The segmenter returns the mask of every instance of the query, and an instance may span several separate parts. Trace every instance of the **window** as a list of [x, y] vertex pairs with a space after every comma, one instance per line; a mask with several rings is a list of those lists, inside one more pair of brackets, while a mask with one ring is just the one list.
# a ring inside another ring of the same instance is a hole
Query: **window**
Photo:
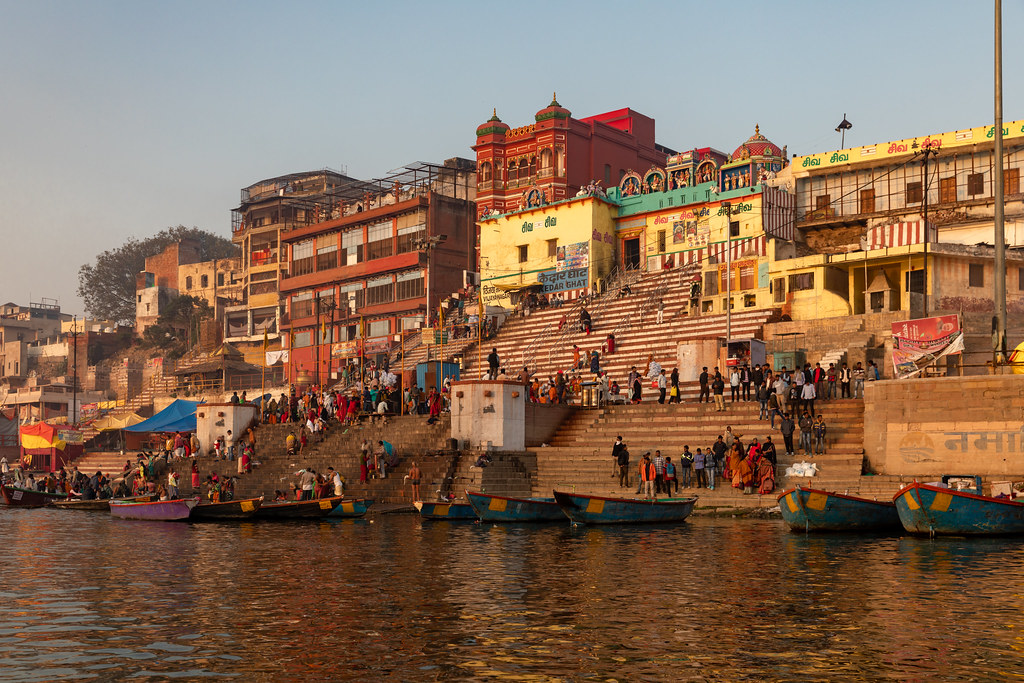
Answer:
[[338, 267], [338, 249], [337, 245], [330, 246], [317, 249], [316, 260], [316, 267], [317, 271], [321, 271]]
[[984, 264], [969, 264], [969, 287], [984, 287]]
[[872, 292], [870, 295], [870, 308], [872, 312], [877, 312], [882, 311], [884, 304], [884, 292]]
[[908, 182], [906, 185], [906, 204], [922, 203], [923, 199], [923, 182]]
[[370, 321], [368, 325], [367, 334], [368, 337], [376, 337], [390, 335], [391, 322], [388, 318], [383, 320], [378, 320]]
[[1018, 290], [1024, 290], [1024, 267], [1020, 267], [1022, 268], [1018, 268]]
[[739, 278], [739, 289], [744, 290], [755, 289], [757, 284], [756, 271], [756, 266], [753, 264], [746, 264], [735, 268], [738, 270]]
[[314, 243], [312, 239], [293, 244], [291, 252], [291, 266], [290, 271], [292, 276], [296, 276], [308, 274], [313, 272], [314, 264]]
[[657, 249], [658, 253], [665, 253], [666, 249], [666, 230], [659, 230], [657, 236]]
[[873, 188], [860, 190], [859, 196], [860, 202], [860, 213], [873, 213], [875, 210], [875, 193]]
[[401, 300], [422, 297], [424, 294], [424, 283], [423, 272], [419, 270], [414, 270], [398, 274], [396, 278], [396, 300]]
[[414, 330], [422, 328], [424, 324], [424, 315], [419, 315], [417, 316], [405, 316], [400, 319], [400, 331]]
[[528, 245], [521, 245], [518, 247], [519, 253], [519, 263], [523, 263], [527, 262], [528, 258]]
[[548, 255], [549, 258], [555, 258], [557, 255], [557, 239], [552, 239], [548, 240], [547, 239]]
[[970, 173], [967, 178], [967, 192], [969, 196], [976, 196], [984, 193], [984, 175], [981, 173]]
[[204, 289], [209, 287], [209, 278], [207, 274], [203, 274], [200, 278], [200, 287]]
[[950, 203], [956, 201], [956, 180], [955, 176], [940, 179], [939, 188], [939, 203]]
[[551, 172], [553, 165], [553, 153], [550, 148], [546, 148], [540, 151], [540, 168], [542, 172]]
[[361, 283], [352, 283], [354, 284], [344, 285], [339, 288], [339, 310], [343, 311], [348, 310], [349, 314], [353, 315], [359, 308], [363, 307], [365, 299], [365, 291]]
[[756, 306], [756, 294], [746, 294], [743, 299], [745, 308], [751, 308]]
[[363, 234], [361, 228], [355, 228], [342, 233], [342, 248], [344, 255], [342, 265], [352, 265], [364, 261], [363, 246]]
[[772, 281], [772, 290], [774, 303], [785, 303], [785, 278], [777, 278]]
[[277, 289], [277, 285], [276, 281], [271, 281], [267, 282], [259, 282], [251, 283], [249, 287], [249, 292], [250, 296], [258, 296], [258, 295], [274, 293]]
[[293, 320], [313, 315], [313, 307], [312, 292], [305, 292], [291, 297], [291, 317]]
[[480, 164], [480, 179], [479, 177], [480, 182], [489, 182], [492, 178], [492, 165], [488, 160]]
[[788, 288], [790, 292], [813, 290], [814, 288], [814, 272], [810, 273], [805, 273], [790, 275]]
[[608, 164], [604, 164], [604, 182], [606, 186], [611, 186], [611, 166]]
[[708, 297], [717, 295], [719, 290], [718, 285], [718, 271], [710, 271], [705, 273], [705, 278], [703, 295]]
[[917, 269], [905, 274], [905, 287], [908, 292], [924, 293], [924, 269]]
[[217, 276], [217, 286], [222, 288], [225, 284], [225, 277], [224, 273], [218, 273]]
[[829, 208], [831, 203], [830, 196], [831, 195], [826, 194], [822, 195], [815, 196], [815, 211], [823, 211]]
[[418, 224], [404, 227], [400, 227], [397, 232], [398, 236], [397, 243], [397, 253], [406, 253], [417, 249], [417, 241], [426, 236], [426, 227], [423, 222]]
[[191, 290], [193, 286], [193, 280], [191, 276], [187, 276], [186, 279], [186, 290]]
[[367, 260], [385, 257], [393, 254], [393, 225], [391, 220], [385, 220], [368, 226], [367, 233]]
[[366, 304], [370, 306], [387, 303], [394, 301], [394, 283], [391, 276], [386, 276], [367, 281], [366, 292]]
[[1020, 189], [1019, 168], [1013, 168], [1011, 169], [1004, 169], [1004, 196], [1020, 194]]
[[252, 282], [270, 280], [276, 279], [276, 272], [272, 270], [269, 271], [255, 272], [251, 274], [249, 279]]
[[307, 347], [312, 346], [312, 332], [308, 330], [298, 332], [294, 333], [292, 347], [294, 348]]
[[734, 238], [739, 237], [740, 233], [739, 229], [740, 225], [738, 221], [731, 221], [729, 225], [730, 236]]

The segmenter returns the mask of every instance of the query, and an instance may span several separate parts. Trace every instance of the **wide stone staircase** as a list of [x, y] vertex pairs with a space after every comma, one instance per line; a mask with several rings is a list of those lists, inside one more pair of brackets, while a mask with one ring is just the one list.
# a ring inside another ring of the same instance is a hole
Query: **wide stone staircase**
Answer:
[[[678, 270], [645, 274], [631, 286], [632, 293], [621, 298], [611, 291], [596, 299], [588, 308], [593, 320], [593, 332], [588, 336], [579, 331], [578, 308], [568, 305], [534, 311], [527, 317], [518, 317], [507, 320], [494, 339], [484, 342], [483, 367], [478, 367], [476, 353], [466, 353], [463, 378], [479, 378], [486, 369], [486, 355], [495, 347], [508, 374], [514, 377], [525, 365], [541, 377], [553, 376], [560, 370], [567, 372], [572, 368], [572, 344], [579, 345], [586, 366], [581, 375], [586, 381], [593, 378], [589, 371], [589, 354], [596, 349], [600, 354], [600, 367], [623, 386], [632, 365], [643, 372], [650, 356], [669, 373], [677, 364], [678, 343], [692, 340], [725, 338], [728, 318], [724, 315], [699, 314], [689, 304], [689, 278]], [[775, 309], [749, 309], [733, 311], [731, 326], [734, 340], [761, 336], [764, 325], [777, 316]], [[683, 380], [680, 387], [683, 398], [696, 398], [700, 389], [696, 382]], [[613, 354], [605, 354], [601, 348], [609, 332], [615, 336], [616, 348]], [[663, 324], [657, 324], [657, 299], [664, 299]], [[562, 315], [568, 317], [562, 331], [556, 331]], [[650, 391], [650, 381], [645, 383], [645, 391]]]
[[[878, 494], [883, 484], [895, 492], [897, 487], [883, 477], [861, 477], [863, 457], [863, 404], [854, 400], [820, 402], [815, 408], [825, 416], [829, 434], [827, 453], [822, 455], [804, 455], [799, 452], [799, 429], [793, 437], [799, 453], [794, 457], [786, 457], [778, 420], [773, 431], [766, 420], [758, 420], [758, 404], [754, 402], [727, 403], [726, 412], [717, 412], [707, 404], [688, 403], [668, 405], [648, 403], [578, 411], [561, 426], [547, 447], [536, 449], [537, 473], [533, 481], [533, 495], [548, 496], [557, 488], [608, 496], [633, 495], [636, 489], [636, 471], [643, 452], [659, 449], [677, 463], [684, 446], [706, 449], [729, 427], [746, 444], [756, 437], [762, 444], [769, 435], [777, 445], [779, 465], [776, 475], [776, 492], [767, 496], [745, 495], [719, 479], [714, 491], [693, 489], [687, 493], [699, 493], [701, 506], [722, 507], [774, 506], [777, 493], [783, 488], [799, 483], [818, 488]], [[630, 488], [621, 490], [612, 475], [611, 446], [620, 434], [631, 453]], [[784, 477], [785, 468], [793, 462], [804, 460], [818, 464], [818, 477]]]
[[[238, 476], [235, 491], [235, 498], [254, 497], [262, 494], [271, 497], [276, 489], [291, 495], [291, 488], [298, 478], [295, 473], [301, 468], [310, 467], [321, 473], [332, 465], [345, 479], [345, 495], [350, 498], [370, 498], [379, 503], [412, 503], [411, 487], [404, 477], [414, 460], [422, 470], [421, 497], [432, 498], [433, 492], [450, 484], [458, 455], [446, 450], [450, 434], [450, 422], [446, 414], [435, 425], [427, 425], [425, 416], [389, 417], [385, 424], [365, 422], [347, 428], [335, 422], [322, 442], [311, 441], [299, 454], [288, 456], [285, 445], [288, 433], [294, 430], [298, 435], [298, 425], [287, 424], [263, 425], [255, 429], [257, 465], [250, 474], [237, 475], [237, 462], [218, 461], [204, 454], [198, 458], [201, 480], [213, 472]], [[360, 445], [365, 438], [375, 449], [379, 440], [389, 441], [394, 447], [399, 463], [382, 478], [369, 479], [366, 483], [360, 483]], [[182, 493], [191, 494], [191, 461], [172, 463], [180, 475]]]

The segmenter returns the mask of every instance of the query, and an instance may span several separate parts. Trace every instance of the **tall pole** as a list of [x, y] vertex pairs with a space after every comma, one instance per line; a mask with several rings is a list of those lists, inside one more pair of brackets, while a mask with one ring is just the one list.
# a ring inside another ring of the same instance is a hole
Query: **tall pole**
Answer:
[[78, 391], [77, 386], [78, 382], [77, 371], [77, 353], [78, 349], [77, 338], [78, 334], [77, 327], [77, 316], [73, 316], [73, 325], [72, 336], [74, 348], [73, 351], [73, 380], [72, 422], [72, 426], [77, 426], [78, 422], [77, 399], [77, 395]]
[[727, 202], [723, 202], [723, 206], [726, 210], [727, 222], [726, 228], [727, 236], [727, 273], [726, 282], [727, 286], [726, 299], [727, 326], [726, 365], [728, 365], [729, 353], [729, 344], [731, 340], [731, 312], [732, 306], [731, 291], [732, 271], [731, 238], [732, 240], [731, 217], [731, 203]]
[[[923, 221], [924, 225], [923, 242], [923, 252], [924, 256], [923, 269], [923, 317], [928, 317], [929, 313], [928, 296], [929, 285], [928, 280], [928, 243], [929, 239], [928, 224], [928, 164], [929, 156], [933, 154], [937, 154], [938, 150], [930, 147], [926, 147], [922, 151], [924, 159], [923, 198]], [[910, 275], [908, 272], [908, 286], [910, 282]]]
[[405, 346], [404, 342], [405, 336], [405, 330], [403, 329], [400, 334], [401, 354], [401, 367], [400, 398], [401, 407], [400, 410], [400, 415], [404, 416], [405, 398], [404, 394], [407, 388], [405, 382]]
[[1003, 134], [1002, 91], [1002, 23], [1001, 0], [995, 0], [995, 23], [994, 88], [995, 92], [994, 111], [994, 144], [995, 188], [994, 226], [995, 252], [995, 286], [994, 290], [996, 317], [996, 325], [994, 343], [994, 350], [1000, 361], [1005, 360], [1007, 315], [1006, 302], [1006, 278], [1004, 216]]
[[320, 383], [320, 344], [322, 340], [320, 325], [320, 308], [319, 293], [314, 295], [313, 301], [316, 311], [316, 320], [314, 332], [313, 332], [315, 344], [315, 360], [316, 364], [315, 375], [315, 383], [318, 387]]

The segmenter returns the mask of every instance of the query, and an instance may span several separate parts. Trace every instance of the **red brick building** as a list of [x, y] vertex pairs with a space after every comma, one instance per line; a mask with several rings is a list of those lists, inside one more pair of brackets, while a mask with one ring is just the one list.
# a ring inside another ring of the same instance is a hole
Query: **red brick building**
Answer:
[[[475, 241], [474, 166], [471, 160], [451, 159], [442, 166], [420, 163], [385, 179], [360, 183], [358, 194], [344, 195], [343, 187], [331, 198], [342, 205], [340, 217], [282, 232], [281, 243], [287, 263], [280, 289], [288, 311], [282, 322], [292, 377], [307, 373], [315, 382], [319, 355], [319, 378], [325, 383], [342, 363], [358, 356], [361, 348], [370, 359], [390, 351], [396, 333], [420, 328], [442, 299], [465, 285], [466, 272], [476, 273]], [[424, 248], [425, 240], [444, 237], [429, 252]], [[379, 190], [370, 194], [365, 188], [374, 182]]]
[[524, 208], [529, 201], [537, 205], [558, 201], [572, 196], [594, 180], [606, 189], [617, 184], [623, 175], [631, 170], [643, 173], [653, 166], [664, 167], [667, 156], [675, 152], [655, 143], [655, 120], [627, 108], [581, 119], [572, 118], [571, 113], [553, 99], [549, 106], [537, 112], [534, 124], [512, 129], [495, 115], [476, 129], [477, 140], [473, 148], [477, 156], [477, 215], [492, 211], [503, 213]]

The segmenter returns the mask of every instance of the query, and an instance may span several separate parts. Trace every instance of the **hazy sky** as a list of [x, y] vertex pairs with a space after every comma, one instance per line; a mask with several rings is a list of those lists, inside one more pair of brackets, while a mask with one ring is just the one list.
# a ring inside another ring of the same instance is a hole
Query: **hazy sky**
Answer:
[[[362, 178], [376, 177], [411, 161], [473, 156], [474, 130], [495, 108], [510, 126], [527, 125], [557, 90], [558, 100], [578, 118], [627, 106], [656, 119], [658, 141], [677, 150], [710, 145], [729, 153], [760, 124], [762, 133], [792, 153], [807, 154], [840, 147], [835, 128], [845, 112], [854, 127], [846, 136], [847, 147], [982, 125], [992, 122], [992, 2], [636, 2], [210, 2], [61, 2], [0, 0], [0, 241], [0, 303], [57, 298], [66, 312], [83, 313], [76, 291], [78, 267], [130, 236], [145, 237], [171, 225], [196, 226], [227, 236], [240, 188], [266, 177], [328, 167]], [[1021, 72], [1024, 42], [1004, 38], [1004, 118], [1024, 118]], [[1004, 36], [1020, 36], [1024, 24], [1022, 1], [1004, 1]]]

